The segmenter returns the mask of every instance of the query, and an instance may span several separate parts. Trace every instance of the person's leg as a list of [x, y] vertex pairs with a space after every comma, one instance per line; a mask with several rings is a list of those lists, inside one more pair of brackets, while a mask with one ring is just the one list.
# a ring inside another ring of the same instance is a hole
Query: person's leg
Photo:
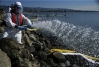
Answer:
[[22, 36], [22, 34], [21, 33], [17, 33], [15, 36], [14, 38], [13, 36], [13, 40], [14, 40], [19, 43], [22, 44], [24, 43], [21, 42]]
[[15, 34], [13, 38], [13, 40], [14, 40], [20, 44], [20, 47], [18, 48], [24, 48], [24, 44], [21, 42], [22, 36], [21, 32], [16, 34]]

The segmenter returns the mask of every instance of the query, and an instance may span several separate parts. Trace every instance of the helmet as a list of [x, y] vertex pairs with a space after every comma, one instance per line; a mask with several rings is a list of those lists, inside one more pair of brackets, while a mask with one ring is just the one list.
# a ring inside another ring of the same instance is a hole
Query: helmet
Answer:
[[[22, 13], [23, 10], [21, 2], [16, 2], [14, 3], [14, 6], [16, 10], [16, 13]], [[17, 9], [16, 8], [17, 8]]]
[[15, 7], [22, 8], [22, 6], [21, 2], [15, 2], [14, 6], [15, 4]]

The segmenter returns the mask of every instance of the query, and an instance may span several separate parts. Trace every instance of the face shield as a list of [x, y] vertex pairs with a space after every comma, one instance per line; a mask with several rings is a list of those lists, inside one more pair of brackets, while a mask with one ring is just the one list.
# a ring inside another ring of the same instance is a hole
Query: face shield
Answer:
[[14, 5], [16, 14], [17, 13], [22, 13], [23, 11], [22, 5], [21, 2], [15, 2]]
[[19, 14], [23, 12], [23, 8], [17, 7], [16, 8], [16, 13], [20, 13]]

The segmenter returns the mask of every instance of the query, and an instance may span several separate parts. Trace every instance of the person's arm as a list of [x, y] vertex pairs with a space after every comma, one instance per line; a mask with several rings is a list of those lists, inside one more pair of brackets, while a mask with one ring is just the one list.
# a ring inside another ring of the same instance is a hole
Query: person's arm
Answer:
[[11, 11], [11, 7], [9, 7], [9, 12], [8, 10], [9, 14]]
[[28, 25], [32, 26], [32, 24], [30, 20], [22, 14], [23, 20], [23, 25]]
[[[29, 30], [29, 31], [37, 31], [38, 30], [38, 28], [34, 28], [31, 21], [26, 17], [24, 15], [22, 15], [23, 16], [23, 20], [24, 22], [23, 22], [23, 25], [27, 25], [25, 26], [27, 30]], [[32, 28], [32, 29], [29, 29], [29, 28]], [[28, 29], [27, 28], [28, 28]]]
[[7, 13], [6, 16], [6, 24], [8, 27], [15, 28], [16, 24], [12, 22], [11, 15], [11, 13]]

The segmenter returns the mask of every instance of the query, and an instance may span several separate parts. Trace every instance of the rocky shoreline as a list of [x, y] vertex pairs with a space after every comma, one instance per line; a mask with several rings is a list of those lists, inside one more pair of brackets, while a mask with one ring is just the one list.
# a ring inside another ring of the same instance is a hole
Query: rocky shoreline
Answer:
[[[0, 55], [1, 53], [0, 58], [1, 56], [0, 61], [0, 67], [65, 67], [65, 56], [58, 52], [51, 53], [50, 50], [52, 47], [51, 43], [52, 44], [60, 45], [61, 44], [56, 42], [56, 44], [54, 40], [54, 43], [51, 37], [51, 39], [46, 37], [46, 36], [43, 35], [34, 31], [35, 32], [31, 32], [27, 30], [26, 30], [22, 32], [23, 38], [22, 37], [23, 44], [19, 44], [11, 39], [7, 38], [1, 39], [0, 42]], [[0, 20], [0, 36], [3, 33], [5, 26], [2, 24], [3, 22], [4, 21]], [[2, 56], [3, 55], [5, 56]]]
[[[40, 33], [36, 32], [35, 31], [31, 32], [27, 30], [23, 31], [22, 34], [23, 35], [22, 40], [23, 44], [19, 44], [11, 39], [5, 38], [0, 40], [0, 67], [99, 67], [97, 66], [89, 66], [91, 65], [87, 66], [89, 65], [83, 66], [84, 62], [85, 64], [84, 60], [82, 61], [83, 60], [77, 60], [77, 58], [79, 57], [72, 56], [74, 57], [67, 56], [66, 58], [62, 53], [58, 52], [50, 52], [50, 49], [55, 48], [63, 48], [65, 49], [63, 45], [62, 47], [62, 44], [57, 37], [51, 36], [53, 37], [47, 37], [44, 35]], [[3, 32], [5, 27], [2, 23], [5, 21], [0, 20], [0, 36]], [[77, 61], [78, 62], [75, 62], [75, 58]], [[77, 63], [82, 62], [79, 64]]]

